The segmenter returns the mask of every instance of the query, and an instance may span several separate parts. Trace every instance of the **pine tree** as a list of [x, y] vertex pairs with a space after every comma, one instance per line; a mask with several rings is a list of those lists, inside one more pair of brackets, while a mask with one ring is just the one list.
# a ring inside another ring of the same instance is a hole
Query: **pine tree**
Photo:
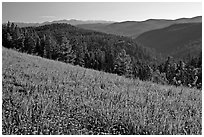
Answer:
[[101, 49], [97, 50], [96, 54], [99, 56], [97, 56], [98, 64], [98, 70], [103, 70], [104, 69], [105, 59], [105, 52], [100, 50]]
[[35, 45], [35, 41], [33, 37], [29, 35], [31, 34], [27, 33], [26, 32], [24, 43], [24, 47], [23, 51], [29, 53], [29, 54], [33, 54], [34, 53]]
[[44, 48], [44, 52], [43, 57], [50, 59], [51, 59], [51, 43], [52, 45], [51, 41], [51, 37], [50, 36], [46, 36], [45, 39], [44, 45], [45, 43]]
[[12, 23], [10, 29], [11, 33], [13, 33], [15, 29], [15, 25], [16, 24]]
[[10, 22], [8, 21], [6, 28], [7, 29], [7, 33], [10, 33]]
[[61, 54], [59, 60], [64, 61], [62, 62], [74, 64], [76, 56], [73, 49], [72, 50], [72, 45], [71, 45], [69, 40], [65, 37], [62, 38], [62, 43], [60, 48]]
[[132, 69], [131, 58], [128, 54], [127, 55], [125, 50], [124, 50], [122, 50], [118, 55], [114, 63], [114, 72], [120, 75], [130, 76], [132, 73]]
[[37, 36], [35, 42], [35, 51], [34, 49], [35, 54], [40, 55], [40, 53], [41, 45], [39, 36]]
[[40, 39], [40, 43], [39, 41], [40, 45], [40, 48], [38, 50], [38, 54], [42, 57], [44, 57], [44, 53], [45, 43], [46, 36], [44, 34]]
[[18, 27], [16, 26], [18, 25], [16, 25], [13, 32], [12, 36], [13, 40], [12, 45], [13, 43], [14, 48], [19, 49], [20, 49], [20, 46], [22, 45], [18, 45], [22, 43], [18, 42], [22, 40], [20, 40], [21, 36], [20, 31]]
[[171, 57], [168, 57], [165, 63], [164, 68], [164, 72], [167, 73], [168, 73], [169, 69], [170, 69], [170, 65]]
[[87, 64], [88, 64], [89, 59], [87, 55], [88, 55], [88, 53], [87, 44], [85, 43], [80, 43], [80, 45], [79, 43], [75, 49], [76, 55], [75, 64], [78, 65], [82, 66], [83, 67], [87, 67], [88, 68]]

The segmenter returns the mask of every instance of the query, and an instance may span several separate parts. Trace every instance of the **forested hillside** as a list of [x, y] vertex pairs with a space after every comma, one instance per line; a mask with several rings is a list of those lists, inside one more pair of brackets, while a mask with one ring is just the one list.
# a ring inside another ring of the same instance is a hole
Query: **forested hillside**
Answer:
[[[119, 55], [121, 52], [123, 55], [123, 60], [129, 59], [129, 64], [125, 64], [126, 66], [131, 67], [137, 63], [142, 63], [144, 64], [153, 60], [151, 56], [152, 54], [146, 48], [140, 47], [131, 39], [129, 38], [111, 35], [106, 34], [77, 28], [73, 26], [66, 24], [54, 24], [37, 27], [19, 28], [13, 24], [7, 23], [9, 24], [3, 26], [3, 46], [10, 48], [14, 48], [22, 52], [26, 52], [30, 54], [34, 54], [43, 57], [64, 62], [82, 66], [87, 68], [91, 68], [108, 72], [113, 72], [117, 73], [118, 69], [114, 67], [118, 64], [116, 61], [120, 56]], [[127, 70], [122, 70], [125, 72], [120, 72], [121, 74], [130, 73], [125, 71]]]
[[199, 54], [202, 50], [202, 23], [185, 23], [183, 24], [177, 24], [164, 28], [146, 32], [137, 37], [136, 40], [139, 44], [144, 46], [147, 47], [155, 49], [155, 51], [164, 55], [170, 55], [174, 57], [177, 57], [184, 58], [188, 55], [194, 56], [195, 57], [199, 55]]
[[116, 74], [131, 78], [138, 78], [142, 80], [152, 81], [164, 84], [183, 85], [193, 87], [201, 88], [202, 84], [202, 73], [201, 69], [202, 65], [202, 54], [196, 57], [190, 57], [183, 61], [178, 62], [171, 58], [161, 63], [162, 56], [160, 57], [150, 49], [137, 45], [133, 39], [126, 37], [112, 35], [94, 31], [81, 29], [67, 24], [54, 24], [37, 27], [20, 28], [9, 21], [7, 25], [3, 25], [2, 35], [2, 42], [4, 47], [14, 49], [20, 52], [24, 52], [46, 58], [84, 67]]

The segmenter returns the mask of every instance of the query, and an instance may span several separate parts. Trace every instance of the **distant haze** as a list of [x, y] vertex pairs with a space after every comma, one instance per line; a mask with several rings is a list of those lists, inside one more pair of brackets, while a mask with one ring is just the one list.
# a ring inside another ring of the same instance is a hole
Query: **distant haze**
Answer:
[[41, 23], [47, 21], [62, 20], [66, 19], [68, 20], [72, 19], [83, 20], [101, 20], [121, 22], [122, 21], [141, 21], [149, 19], [174, 19], [181, 18], [186, 17], [184, 18], [189, 18], [202, 15], [202, 4], [198, 2], [151, 2], [144, 2], [146, 3], [138, 2], [105, 2], [101, 3], [87, 2], [80, 2], [74, 3], [68, 2], [64, 3], [60, 2], [37, 2], [33, 3], [29, 2], [17, 2], [19, 3], [11, 2], [3, 2], [2, 7], [2, 22], [4, 23], [8, 21], [17, 22], [37, 23]]

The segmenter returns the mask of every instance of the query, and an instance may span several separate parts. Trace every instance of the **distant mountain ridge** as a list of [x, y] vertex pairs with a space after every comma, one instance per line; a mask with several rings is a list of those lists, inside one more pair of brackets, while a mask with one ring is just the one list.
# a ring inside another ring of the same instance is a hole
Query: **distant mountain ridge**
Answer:
[[202, 22], [202, 16], [195, 16], [197, 17], [189, 18], [181, 18], [173, 20], [165, 19], [150, 19], [143, 21], [129, 21], [119, 22], [100, 20], [78, 20], [74, 19], [66, 20], [67, 19], [62, 20], [58, 20], [49, 22], [37, 23], [32, 23], [14, 22], [14, 23], [20, 27], [27, 27], [34, 26], [34, 27], [52, 24], [55, 23], [65, 23], [76, 26], [80, 28], [92, 30], [106, 33], [111, 34], [117, 35], [126, 36], [134, 38], [138, 37], [141, 34], [148, 31], [162, 28], [167, 27], [174, 24], [181, 23], [193, 23]]
[[64, 23], [76, 26], [76, 25], [85, 24], [97, 24], [95, 23], [107, 24], [116, 23], [112, 21], [98, 20], [87, 20], [83, 21], [85, 20], [80, 20], [72, 19], [68, 20], [64, 19], [65, 20], [59, 20], [48, 22], [48, 21], [41, 23], [28, 23], [18, 22], [14, 22], [14, 24], [15, 24], [19, 27], [36, 27], [40, 26], [47, 25], [55, 23]]
[[94, 21], [93, 20], [85, 21], [72, 19], [70, 20], [61, 20], [49, 22], [39, 23], [14, 23], [21, 27], [26, 27], [33, 26], [37, 27], [47, 25], [58, 23], [63, 23], [72, 25], [83, 29], [106, 33], [111, 34], [131, 37], [137, 41], [139, 45], [147, 47], [151, 49], [155, 52], [161, 53], [167, 55], [171, 55], [177, 58], [184, 56], [188, 54], [196, 54], [200, 52], [202, 48], [202, 16], [198, 16], [191, 18], [181, 18], [173, 20], [161, 19], [150, 19], [143, 21], [133, 21], [115, 22], [98, 20]]
[[188, 18], [182, 18], [174, 20], [158, 19], [150, 19], [143, 21], [129, 21], [119, 22], [103, 25], [105, 24], [83, 24], [77, 25], [77, 27], [98, 31], [111, 34], [126, 36], [134, 38], [138, 37], [141, 34], [148, 31], [162, 28], [167, 27], [174, 24], [183, 23], [193, 23], [202, 22], [202, 16], [196, 16], [198, 17]]
[[65, 20], [60, 20], [49, 22], [45, 22], [40, 25], [46, 25], [56, 23], [67, 23], [68, 24], [73, 25], [76, 26], [74, 25], [87, 24], [92, 24], [99, 23], [106, 24], [115, 23], [112, 21], [98, 20], [84, 20], [86, 21], [82, 20], [78, 20], [74, 19], [69, 20], [63, 19]]

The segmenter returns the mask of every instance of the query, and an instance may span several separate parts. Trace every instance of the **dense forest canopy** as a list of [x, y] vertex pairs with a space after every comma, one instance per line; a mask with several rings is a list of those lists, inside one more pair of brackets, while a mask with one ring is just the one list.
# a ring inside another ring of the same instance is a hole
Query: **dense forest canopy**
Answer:
[[111, 73], [115, 73], [119, 75], [123, 75], [127, 77], [138, 78], [142, 80], [150, 80], [155, 82], [178, 85], [195, 86], [201, 88], [201, 78], [202, 74], [201, 69], [202, 56], [194, 58], [190, 57], [184, 62], [180, 62], [178, 63], [174, 62], [169, 58], [164, 62], [160, 64], [160, 59], [159, 61], [158, 55], [149, 49], [137, 45], [133, 39], [127, 37], [119, 36], [88, 30], [81, 29], [67, 24], [56, 24], [46, 25], [38, 27], [30, 27], [20, 28], [12, 23], [8, 22], [7, 24], [2, 26], [2, 43], [4, 47], [15, 49], [21, 52], [26, 52], [26, 53], [35, 55], [50, 59], [61, 61], [66, 63], [70, 63], [74, 65], [78, 65], [86, 68], [90, 68]]
[[189, 54], [192, 56], [197, 57], [202, 49], [202, 23], [182, 23], [180, 24], [175, 24], [165, 28], [149, 31], [142, 34], [138, 37], [136, 39], [137, 42], [145, 47], [152, 48], [154, 48], [157, 52], [162, 54], [165, 55], [170, 55], [174, 57], [175, 58], [184, 58]]

